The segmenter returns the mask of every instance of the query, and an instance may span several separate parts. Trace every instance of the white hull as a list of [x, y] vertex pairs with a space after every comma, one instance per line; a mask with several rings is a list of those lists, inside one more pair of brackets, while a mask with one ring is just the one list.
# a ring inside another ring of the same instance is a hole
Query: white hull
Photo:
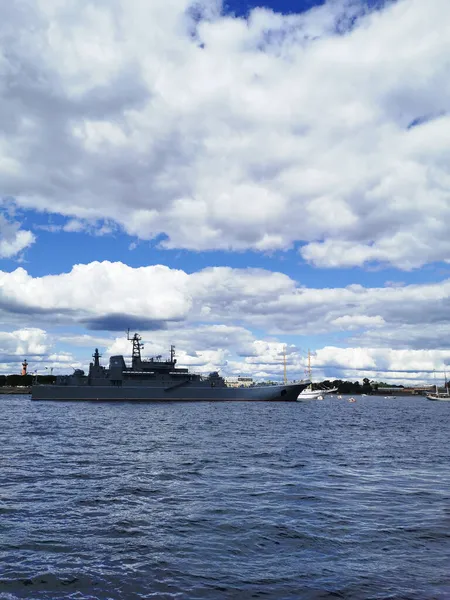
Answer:
[[307, 393], [302, 393], [298, 396], [297, 401], [309, 400], [318, 399], [323, 399], [323, 395], [322, 392], [305, 392]]
[[442, 395], [443, 396], [431, 395], [426, 395], [427, 399], [433, 401], [450, 402], [450, 396], [446, 396]]
[[335, 392], [337, 388], [326, 390], [311, 390], [307, 388], [301, 392], [297, 398], [297, 401], [310, 400], [318, 399], [321, 400], [323, 399], [325, 395]]

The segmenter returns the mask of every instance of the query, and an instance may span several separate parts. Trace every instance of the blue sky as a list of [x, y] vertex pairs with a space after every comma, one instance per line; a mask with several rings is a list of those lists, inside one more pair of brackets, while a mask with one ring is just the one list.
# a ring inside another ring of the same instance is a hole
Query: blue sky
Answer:
[[316, 6], [324, 5], [324, 1], [302, 0], [295, 2], [287, 1], [278, 1], [261, 3], [255, 2], [250, 2], [232, 1], [224, 3], [224, 8], [226, 13], [245, 17], [250, 13], [252, 9], [263, 6], [269, 8], [274, 11], [285, 14], [293, 14], [306, 11]]
[[449, 106], [448, 27], [444, 0], [418, 0], [246, 3], [205, 1], [194, 10], [188, 0], [177, 0], [172, 3], [119, 0], [110, 6], [100, 2], [39, 3], [25, 15], [17, 1], [0, 10], [0, 46], [3, 63], [0, 111], [0, 361], [2, 372], [15, 371], [25, 354], [35, 367], [63, 372], [85, 364], [95, 344], [104, 352], [129, 350], [118, 327], [127, 322], [141, 330], [149, 349], [161, 354], [171, 342], [178, 344], [180, 361], [202, 372], [219, 368], [227, 375], [249, 374], [257, 378], [280, 378], [282, 348], [289, 346], [289, 373], [293, 379], [303, 375], [308, 347], [315, 352], [313, 361], [316, 377], [375, 378], [391, 381], [427, 381], [434, 369], [442, 372], [450, 361], [448, 308], [450, 247], [446, 224], [450, 215], [448, 155]]

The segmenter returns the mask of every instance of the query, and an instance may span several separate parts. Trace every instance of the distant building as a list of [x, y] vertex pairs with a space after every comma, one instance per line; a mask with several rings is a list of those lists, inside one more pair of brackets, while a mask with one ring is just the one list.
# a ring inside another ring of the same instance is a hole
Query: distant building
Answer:
[[253, 383], [253, 378], [249, 377], [229, 377], [224, 379], [226, 383], [228, 387], [249, 387], [254, 384]]
[[399, 386], [397, 387], [383, 386], [373, 389], [372, 394], [377, 395], [422, 395], [431, 392], [435, 391], [435, 386], [415, 386], [409, 387]]

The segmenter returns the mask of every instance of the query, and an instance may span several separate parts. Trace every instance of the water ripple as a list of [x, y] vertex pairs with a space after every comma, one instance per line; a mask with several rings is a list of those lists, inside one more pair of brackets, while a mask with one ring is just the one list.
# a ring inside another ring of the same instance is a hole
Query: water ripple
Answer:
[[180, 599], [328, 599], [413, 600], [450, 599], [450, 459], [448, 406], [419, 398], [400, 398], [395, 401], [370, 396], [351, 404], [332, 398], [319, 402], [283, 405], [234, 403], [145, 404], [33, 403], [26, 397], [3, 396], [0, 422], [0, 599]]

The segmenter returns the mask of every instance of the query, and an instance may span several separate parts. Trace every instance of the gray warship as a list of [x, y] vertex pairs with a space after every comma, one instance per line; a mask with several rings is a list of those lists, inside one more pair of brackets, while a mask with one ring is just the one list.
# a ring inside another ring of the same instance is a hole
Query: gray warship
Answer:
[[176, 367], [175, 347], [171, 346], [169, 359], [164, 361], [160, 355], [144, 361], [141, 356], [142, 343], [140, 334], [135, 333], [131, 338], [128, 331], [127, 339], [132, 342], [131, 366], [126, 365], [123, 355], [110, 356], [108, 369], [100, 364], [101, 355], [96, 347], [87, 375], [80, 369], [75, 370], [73, 374], [58, 376], [54, 384], [33, 384], [31, 392], [31, 400], [100, 401], [237, 401], [295, 401], [302, 390], [309, 384], [309, 380], [288, 384], [256, 386], [237, 388], [227, 386], [225, 380], [215, 371], [206, 376], [189, 372], [187, 368]]

